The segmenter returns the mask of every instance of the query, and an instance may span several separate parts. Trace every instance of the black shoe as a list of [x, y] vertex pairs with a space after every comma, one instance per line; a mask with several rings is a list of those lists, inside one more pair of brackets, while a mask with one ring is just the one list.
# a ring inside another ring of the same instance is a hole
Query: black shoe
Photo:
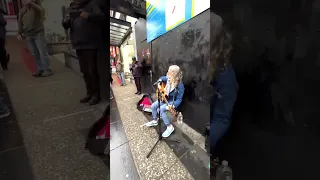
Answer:
[[138, 92], [134, 93], [136, 94], [140, 93]]
[[10, 110], [8, 109], [4, 110], [6, 111], [1, 111], [0, 114], [0, 118], [2, 118], [6, 117], [10, 115]]
[[38, 71], [34, 73], [31, 75], [35, 77], [40, 77], [44, 71]]
[[91, 95], [87, 94], [86, 97], [82, 98], [80, 101], [80, 103], [86, 103], [90, 101], [92, 97]]
[[138, 92], [137, 95], [141, 95], [141, 92]]
[[90, 105], [95, 105], [99, 103], [100, 99], [100, 97], [94, 96], [90, 99], [89, 104]]

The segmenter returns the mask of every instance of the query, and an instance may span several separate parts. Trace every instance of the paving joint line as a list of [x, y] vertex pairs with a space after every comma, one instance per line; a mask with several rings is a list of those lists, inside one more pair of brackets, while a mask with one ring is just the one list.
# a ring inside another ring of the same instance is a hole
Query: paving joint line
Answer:
[[48, 122], [50, 121], [59, 119], [68, 117], [76, 115], [85, 113], [90, 112], [92, 112], [96, 109], [87, 109], [89, 110], [80, 111], [73, 113], [68, 114], [55, 117], [43, 120], [43, 122]]
[[[110, 152], [128, 143], [134, 139], [133, 137], [132, 139], [128, 140], [125, 142], [117, 146], [112, 149], [110, 149]], [[112, 137], [111, 136], [111, 138], [112, 138]]]
[[6, 150], [0, 151], [0, 155], [4, 153], [18, 149], [22, 148], [25, 146], [23, 145], [24, 146], [20, 146], [13, 148], [11, 148]]

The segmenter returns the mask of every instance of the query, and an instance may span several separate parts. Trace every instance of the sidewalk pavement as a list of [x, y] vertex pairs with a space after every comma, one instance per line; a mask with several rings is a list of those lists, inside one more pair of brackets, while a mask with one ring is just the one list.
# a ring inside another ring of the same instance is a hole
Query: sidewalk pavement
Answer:
[[[159, 143], [151, 155], [147, 160], [146, 156], [156, 142], [157, 140], [157, 133], [154, 128], [140, 127], [144, 123], [148, 122], [148, 120], [144, 114], [136, 109], [136, 104], [142, 96], [135, 95], [136, 90], [134, 84], [128, 83], [128, 86], [121, 86], [117, 83], [113, 83], [112, 88], [116, 102], [121, 118], [127, 138], [129, 141], [130, 147], [137, 170], [141, 180], [193, 180], [193, 178], [170, 147], [164, 142]], [[111, 167], [111, 174], [113, 173]]]
[[[28, 64], [33, 61], [22, 55], [23, 47], [14, 37], [9, 37], [7, 43], [7, 49], [11, 56], [11, 60], [9, 64], [9, 70], [3, 73], [4, 79], [11, 97], [12, 103], [19, 127], [21, 130], [23, 140], [34, 175], [36, 180], [56, 180], [61, 179], [80, 180], [87, 180], [92, 179], [105, 180], [109, 178], [108, 160], [103, 161], [98, 157], [92, 156], [84, 147], [88, 130], [101, 114], [101, 104], [96, 106], [90, 106], [87, 104], [80, 104], [79, 100], [85, 93], [84, 83], [81, 77], [68, 68], [58, 60], [51, 58], [51, 65], [55, 75], [43, 78], [35, 78], [31, 76], [30, 68]], [[7, 162], [14, 164], [19, 164], [25, 159], [19, 159], [19, 154], [14, 154], [12, 160]], [[18, 175], [14, 174], [8, 177], [8, 180], [16, 180], [29, 179], [29, 177], [9, 178]], [[13, 133], [10, 130], [5, 137], [12, 137]], [[8, 145], [15, 139], [6, 139]], [[14, 153], [13, 150], [5, 153]], [[12, 169], [13, 174], [16, 171]]]

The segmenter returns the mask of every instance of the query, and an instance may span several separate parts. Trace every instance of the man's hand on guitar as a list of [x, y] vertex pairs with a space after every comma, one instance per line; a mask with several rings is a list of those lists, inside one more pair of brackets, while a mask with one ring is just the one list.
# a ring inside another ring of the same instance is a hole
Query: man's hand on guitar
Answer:
[[159, 89], [163, 88], [161, 87], [161, 83], [158, 83], [157, 85], [158, 89]]
[[174, 106], [172, 105], [168, 105], [166, 108], [166, 110], [170, 110], [174, 109]]

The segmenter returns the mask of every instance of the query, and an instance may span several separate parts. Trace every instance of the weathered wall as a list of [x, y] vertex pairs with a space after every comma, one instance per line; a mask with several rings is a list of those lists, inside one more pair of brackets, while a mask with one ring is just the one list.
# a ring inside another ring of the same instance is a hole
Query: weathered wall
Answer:
[[[165, 75], [169, 66], [175, 64], [181, 67], [184, 73], [185, 94], [183, 102], [179, 110], [181, 110], [184, 116], [184, 121], [190, 126], [201, 133], [204, 131], [205, 123], [209, 122], [209, 99], [211, 90], [209, 86], [209, 61], [210, 23], [209, 10], [208, 10], [162, 36], [147, 44], [146, 41], [141, 42], [146, 39], [145, 22], [139, 19], [136, 25], [136, 33], [144, 33], [144, 36], [139, 34], [137, 36], [137, 42], [138, 58], [140, 57], [143, 49], [150, 48], [151, 50], [151, 60], [153, 75], [153, 83], [160, 76]], [[150, 77], [145, 79], [148, 83], [144, 84], [144, 90], [149, 92], [152, 90]], [[144, 26], [144, 31], [141, 32], [137, 29], [143, 29]]]
[[66, 33], [64, 29], [61, 24], [63, 17], [63, 6], [69, 7], [69, 2], [66, 0], [43, 0], [42, 5], [45, 9], [46, 13], [46, 19], [44, 23], [45, 28], [46, 32], [46, 35], [48, 42], [60, 42], [65, 41], [66, 35]]
[[305, 1], [301, 0], [297, 1], [290, 0], [282, 1], [275, 1], [265, 0], [258, 3], [249, 3], [243, 0], [236, 3], [232, 0], [228, 0], [221, 3], [211, 4], [213, 11], [222, 17], [234, 33], [234, 51], [232, 59], [239, 83], [240, 88], [234, 114], [232, 127], [225, 138], [221, 142], [216, 154], [223, 159], [227, 159], [230, 163], [236, 179], [257, 179], [261, 180], [280, 179], [319, 179], [320, 177], [317, 171], [317, 164], [320, 159], [319, 150], [320, 120], [320, 94], [320, 69], [319, 65], [320, 39], [319, 28], [320, 20], [320, 0]]
[[[139, 18], [134, 26], [135, 26], [135, 36], [136, 44], [137, 58], [141, 63], [146, 56], [142, 56], [146, 53], [143, 53], [147, 51], [151, 52], [151, 43], [147, 43], [146, 38], [146, 20], [141, 18]], [[153, 91], [152, 87], [152, 83], [150, 74], [145, 74], [145, 75], [142, 79], [141, 77], [142, 91], [145, 92], [151, 92]]]

